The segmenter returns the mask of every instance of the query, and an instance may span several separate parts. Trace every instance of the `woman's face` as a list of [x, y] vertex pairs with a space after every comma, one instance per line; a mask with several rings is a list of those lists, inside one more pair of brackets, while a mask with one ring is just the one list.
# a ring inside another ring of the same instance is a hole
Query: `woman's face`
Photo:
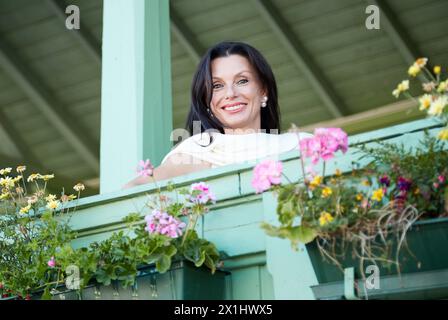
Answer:
[[211, 64], [213, 87], [213, 93], [210, 107], [214, 117], [218, 118], [225, 127], [225, 133], [231, 133], [229, 129], [240, 129], [245, 130], [249, 129], [256, 130], [260, 129], [261, 123], [260, 110], [263, 96], [267, 95], [263, 89], [255, 71], [246, 58], [240, 55], [233, 54], [227, 57], [223, 57], [214, 59]]

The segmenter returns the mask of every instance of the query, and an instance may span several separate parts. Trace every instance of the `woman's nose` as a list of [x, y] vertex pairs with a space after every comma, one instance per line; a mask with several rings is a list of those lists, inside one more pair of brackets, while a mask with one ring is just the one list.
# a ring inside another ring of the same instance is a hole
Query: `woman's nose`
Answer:
[[233, 85], [229, 85], [226, 87], [226, 91], [225, 94], [226, 94], [225, 98], [227, 99], [235, 97], [236, 93], [236, 91]]

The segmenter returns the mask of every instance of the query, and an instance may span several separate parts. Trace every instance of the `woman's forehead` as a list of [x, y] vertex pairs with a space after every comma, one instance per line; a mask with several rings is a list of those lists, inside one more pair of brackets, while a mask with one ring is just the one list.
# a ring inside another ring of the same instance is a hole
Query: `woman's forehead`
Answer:
[[253, 68], [249, 62], [245, 57], [238, 55], [229, 55], [231, 56], [215, 58], [211, 64], [212, 78], [219, 78], [232, 77], [247, 73], [252, 75], [254, 72]]

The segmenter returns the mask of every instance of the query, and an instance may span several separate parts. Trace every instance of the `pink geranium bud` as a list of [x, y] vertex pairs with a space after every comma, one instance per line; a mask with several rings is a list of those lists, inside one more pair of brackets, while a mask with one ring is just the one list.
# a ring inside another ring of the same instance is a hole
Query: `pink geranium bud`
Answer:
[[439, 188], [439, 183], [435, 182], [434, 181], [433, 185], [435, 189]]
[[438, 176], [438, 180], [440, 183], [444, 183], [445, 181], [445, 176], [444, 175], [440, 175]]
[[52, 256], [50, 260], [49, 260], [47, 264], [48, 264], [48, 266], [52, 268], [55, 267], [56, 264], [55, 261], [54, 257]]

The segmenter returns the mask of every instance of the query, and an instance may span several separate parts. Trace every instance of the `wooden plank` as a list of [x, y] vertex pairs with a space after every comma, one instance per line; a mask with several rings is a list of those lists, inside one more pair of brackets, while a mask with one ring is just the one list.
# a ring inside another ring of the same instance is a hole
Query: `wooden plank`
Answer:
[[[237, 1], [232, 3], [226, 3], [227, 5], [216, 8], [210, 8], [209, 10], [195, 14], [184, 16], [185, 22], [190, 28], [195, 35], [199, 30], [203, 30], [204, 21], [207, 21], [207, 30], [212, 31], [212, 30], [221, 28], [225, 25], [227, 26], [234, 23], [251, 18], [256, 16], [256, 13], [250, 5], [246, 2]], [[226, 16], [226, 20], [222, 18]]]
[[191, 60], [195, 62], [195, 64], [199, 63], [200, 58], [205, 51], [201, 44], [197, 40], [193, 33], [189, 28], [184, 22], [180, 14], [178, 13], [173, 5], [170, 5], [170, 12], [171, 28], [172, 32], [177, 36], [178, 41], [182, 43], [190, 57]]
[[[94, 38], [89, 30], [86, 26], [86, 21], [89, 21], [89, 14], [93, 14], [96, 19], [101, 18], [102, 12], [102, 8], [94, 10], [88, 10], [87, 12], [83, 10], [83, 20], [80, 19], [80, 25], [79, 30], [72, 30], [67, 33], [74, 38], [77, 42], [90, 56], [95, 63], [99, 66], [101, 65], [101, 46], [99, 42]], [[61, 24], [65, 26], [67, 15], [65, 11], [66, 7], [65, 3], [55, 0], [47, 0], [46, 5], [51, 9], [54, 14], [59, 20]], [[81, 14], [81, 8], [80, 10], [80, 16]]]
[[314, 1], [300, 1], [302, 2], [294, 1], [280, 1], [278, 6], [285, 14], [285, 18], [291, 23], [298, 23], [311, 20], [324, 16], [329, 16], [335, 13], [346, 10], [360, 3], [356, 0], [342, 0], [338, 1], [318, 0]]
[[270, 26], [272, 30], [286, 50], [288, 54], [308, 79], [314, 89], [322, 99], [330, 114], [336, 117], [350, 113], [349, 111], [334, 89], [333, 84], [329, 82], [325, 75], [320, 69], [313, 57], [290, 27], [284, 20], [281, 14], [269, 0], [257, 0], [253, 2], [260, 13]]
[[261, 298], [260, 291], [260, 279], [259, 275], [258, 266], [251, 267], [234, 270], [232, 270], [231, 278], [232, 284], [232, 299], [237, 300], [258, 300]]
[[273, 280], [272, 276], [268, 271], [266, 265], [262, 265], [264, 266], [259, 266], [260, 288], [261, 295], [260, 298], [262, 300], [274, 300], [275, 296], [273, 284]]

